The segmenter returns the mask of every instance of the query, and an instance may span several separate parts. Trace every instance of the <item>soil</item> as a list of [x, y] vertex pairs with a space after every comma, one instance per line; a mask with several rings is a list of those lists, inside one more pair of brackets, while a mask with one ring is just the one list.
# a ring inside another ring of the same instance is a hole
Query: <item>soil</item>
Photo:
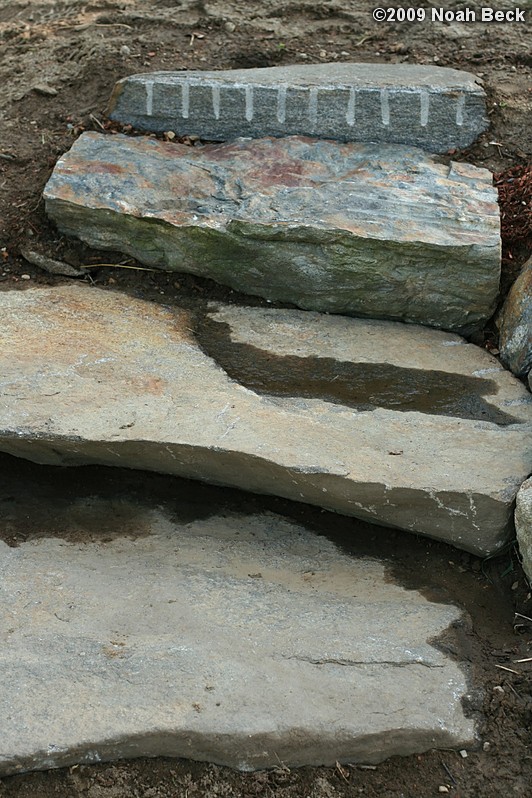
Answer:
[[[526, 23], [374, 23], [371, 12], [376, 2], [348, 0], [264, 0], [259, 4], [243, 0], [43, 0], [0, 0], [0, 290], [18, 290], [37, 284], [57, 284], [70, 279], [47, 274], [21, 257], [20, 248], [25, 246], [76, 266], [92, 265], [90, 283], [160, 302], [192, 304], [214, 298], [260, 305], [261, 300], [238, 295], [222, 286], [192, 276], [147, 272], [118, 253], [100, 254], [60, 235], [44, 214], [40, 194], [56, 160], [84, 129], [113, 131], [103, 113], [114, 82], [127, 74], [151, 70], [232, 68], [332, 61], [356, 61], [431, 64], [469, 70], [483, 78], [488, 93], [491, 128], [468, 150], [447, 155], [497, 172], [503, 215], [504, 254], [501, 300], [532, 249], [532, 226], [529, 207], [532, 179], [532, 142], [530, 134], [532, 94], [530, 42], [532, 7], [527, 0], [518, 6], [527, 10]], [[482, 713], [479, 748], [463, 758], [456, 752], [442, 751], [389, 760], [371, 771], [358, 766], [288, 770], [281, 762], [275, 771], [243, 774], [207, 764], [163, 759], [94, 765], [0, 779], [0, 798], [78, 798], [167, 798], [192, 796], [279, 796], [286, 798], [349, 796], [424, 798], [446, 786], [451, 796], [493, 798], [503, 795], [530, 796], [532, 787], [532, 663], [515, 663], [532, 655], [532, 599], [513, 544], [498, 556], [485, 562], [442, 545], [387, 530], [383, 537], [375, 526], [356, 537], [363, 550], [386, 557], [401, 577], [437, 596], [449, 597], [468, 611], [473, 622], [460, 641], [460, 655], [471, 661], [472, 692]], [[312, 508], [191, 483], [181, 487], [201, 505], [276, 510], [313, 525], [322, 535], [339, 526], [348, 533], [347, 521]], [[158, 497], [177, 492], [170, 478], [93, 468], [61, 472], [60, 490], [126, 493], [143, 489]], [[58, 479], [56, 471], [1, 456], [2, 492], [24, 486], [34, 497], [51, 490]], [[496, 329], [492, 323], [475, 341], [496, 351]], [[430, 12], [437, 4], [426, 0], [415, 5]], [[444, 9], [459, 9], [463, 3], [443, 2]], [[497, 8], [515, 8], [515, 3], [497, 3]], [[466, 6], [478, 10], [482, 4], [470, 1]]]

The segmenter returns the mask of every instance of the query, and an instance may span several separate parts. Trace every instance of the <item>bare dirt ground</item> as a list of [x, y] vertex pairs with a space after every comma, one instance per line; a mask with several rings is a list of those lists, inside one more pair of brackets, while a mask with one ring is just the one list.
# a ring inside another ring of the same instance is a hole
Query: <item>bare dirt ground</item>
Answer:
[[[532, 62], [531, 49], [532, 5], [495, 2], [493, 8], [527, 8], [526, 24], [439, 23], [428, 21], [435, 2], [418, 2], [429, 18], [425, 23], [375, 23], [370, 13], [376, 2], [345, 0], [264, 0], [260, 3], [234, 0], [39, 0], [0, 0], [0, 289], [11, 290], [66, 281], [40, 271], [22, 258], [20, 248], [24, 243], [75, 265], [121, 263], [123, 256], [94, 252], [59, 235], [45, 217], [40, 194], [56, 160], [83, 130], [108, 128], [103, 112], [115, 79], [148, 70], [229, 68], [332, 61], [357, 61], [432, 64], [470, 70], [484, 79], [488, 93], [491, 128], [471, 149], [451, 155], [502, 174], [496, 179], [503, 197], [504, 266], [502, 295], [532, 249], [530, 212], [531, 180], [522, 180], [519, 197], [510, 191], [516, 179], [532, 169]], [[487, 563], [441, 545], [396, 534], [392, 550], [386, 550], [404, 577], [410, 575], [413, 586], [439, 590], [466, 608], [474, 621], [469, 636], [474, 683], [484, 715], [479, 748], [463, 758], [454, 752], [434, 752], [403, 759], [394, 758], [370, 771], [355, 767], [288, 770], [281, 765], [274, 773], [240, 774], [214, 766], [178, 760], [140, 760], [0, 779], [0, 798], [127, 798], [254, 796], [290, 798], [332, 798], [338, 796], [426, 798], [445, 785], [452, 796], [496, 798], [503, 795], [530, 796], [532, 789], [532, 663], [514, 663], [529, 656], [532, 640], [532, 601], [513, 547]], [[91, 270], [92, 283], [159, 301], [195, 302], [214, 297], [242, 301], [235, 293], [202, 279], [103, 266]], [[213, 488], [206, 501], [280, 510], [317, 525], [318, 532], [340, 524], [338, 518], [323, 513], [318, 522], [315, 510]], [[59, 482], [64, 490], [139, 490], [131, 475], [100, 469], [77, 469]], [[6, 473], [38, 494], [58, 478], [52, 471], [1, 457], [2, 493], [16, 490], [6, 487]], [[175, 490], [163, 477], [143, 476], [142, 483], [155, 492]], [[495, 331], [491, 325], [477, 342], [495, 348]], [[362, 546], [375, 546], [370, 533], [360, 538]], [[442, 2], [444, 9], [463, 8], [465, 3]], [[481, 4], [473, 1], [466, 6], [478, 10]]]

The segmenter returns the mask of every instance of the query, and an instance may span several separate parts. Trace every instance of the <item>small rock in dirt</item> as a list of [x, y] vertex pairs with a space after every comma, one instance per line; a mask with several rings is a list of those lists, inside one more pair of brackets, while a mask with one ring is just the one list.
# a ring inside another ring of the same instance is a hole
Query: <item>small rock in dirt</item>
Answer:
[[26, 261], [51, 274], [73, 277], [82, 277], [86, 275], [86, 270], [76, 268], [65, 262], [56, 260], [21, 245], [20, 252]]
[[131, 54], [131, 50], [129, 46], [125, 45], [124, 45], [120, 47], [120, 54], [125, 57], [129, 56]]
[[56, 89], [44, 83], [40, 83], [33, 86], [32, 89], [34, 91], [38, 94], [45, 96], [55, 96], [59, 93]]

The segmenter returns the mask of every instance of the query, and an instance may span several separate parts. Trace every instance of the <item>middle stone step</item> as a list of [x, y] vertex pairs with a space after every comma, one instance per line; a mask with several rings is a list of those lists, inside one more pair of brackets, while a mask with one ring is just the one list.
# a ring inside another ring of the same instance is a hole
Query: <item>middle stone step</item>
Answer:
[[45, 190], [46, 210], [63, 232], [77, 236], [96, 248], [120, 250], [151, 266], [205, 276], [243, 292], [313, 310], [413, 322], [466, 333], [481, 325], [494, 312], [500, 272], [500, 234], [499, 209], [490, 171], [459, 163], [444, 165], [419, 149], [404, 146], [343, 143], [299, 137], [254, 140], [240, 139], [232, 143], [191, 147], [144, 138], [85, 133], [58, 162]]
[[524, 386], [488, 353], [453, 334], [411, 325], [290, 310], [215, 305], [206, 310], [161, 306], [102, 289], [73, 285], [0, 293], [2, 401], [0, 405], [0, 450], [41, 463], [72, 465], [92, 463], [157, 471], [280, 496], [441, 539], [483, 556], [495, 552], [509, 540], [516, 493], [532, 469], [532, 398]]

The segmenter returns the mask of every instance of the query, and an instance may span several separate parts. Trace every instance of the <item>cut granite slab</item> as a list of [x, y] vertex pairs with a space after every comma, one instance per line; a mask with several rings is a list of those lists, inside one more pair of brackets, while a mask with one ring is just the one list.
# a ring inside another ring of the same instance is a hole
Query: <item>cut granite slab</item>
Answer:
[[0, 450], [40, 463], [74, 465], [95, 463], [156, 471], [288, 498], [446, 541], [474, 553], [487, 556], [505, 544], [511, 533], [516, 492], [532, 470], [532, 397], [525, 387], [487, 352], [452, 334], [420, 327], [298, 311], [215, 305], [205, 312], [166, 307], [84, 285], [0, 293], [2, 344], [0, 351]]
[[[437, 747], [460, 748], [476, 743], [474, 720], [465, 717], [462, 702], [469, 690], [463, 666], [436, 646], [450, 625], [468, 623], [458, 607], [431, 601], [391, 579], [384, 562], [343, 553], [334, 543], [274, 514], [231, 514], [181, 524], [162, 510], [122, 502], [122, 514], [136, 519], [124, 536], [115, 500], [91, 497], [57, 513], [58, 527], [75, 530], [77, 541], [46, 537], [10, 548], [0, 540], [1, 717], [0, 775], [130, 757], [169, 756], [208, 761], [244, 770], [270, 767], [382, 761], [390, 756], [412, 754]], [[92, 531], [104, 517], [108, 531], [105, 540], [91, 541]]]
[[515, 517], [516, 534], [521, 555], [523, 568], [531, 584], [532, 584], [532, 477], [523, 483], [517, 495]]
[[162, 132], [171, 130], [180, 135], [196, 134], [207, 140], [224, 141], [243, 136], [257, 138], [269, 136], [305, 135], [343, 140], [410, 144], [435, 152], [468, 146], [487, 128], [486, 97], [479, 78], [470, 73], [447, 68], [396, 64], [328, 63], [239, 70], [162, 72], [127, 76], [116, 84], [106, 112], [110, 118], [146, 131]]
[[399, 320], [467, 332], [484, 323], [493, 313], [498, 294], [500, 269], [500, 223], [497, 197], [489, 171], [464, 164], [441, 165], [417, 148], [351, 144], [300, 138], [249, 140], [195, 148], [143, 138], [84, 133], [57, 164], [44, 192], [47, 213], [64, 233], [77, 236], [95, 248], [120, 250], [153, 267], [203, 275], [237, 290], [313, 310]]
[[532, 256], [524, 265], [520, 273], [509, 292], [502, 310], [499, 321], [500, 333], [499, 343], [502, 361], [511, 371], [519, 376], [526, 376], [532, 368]]

